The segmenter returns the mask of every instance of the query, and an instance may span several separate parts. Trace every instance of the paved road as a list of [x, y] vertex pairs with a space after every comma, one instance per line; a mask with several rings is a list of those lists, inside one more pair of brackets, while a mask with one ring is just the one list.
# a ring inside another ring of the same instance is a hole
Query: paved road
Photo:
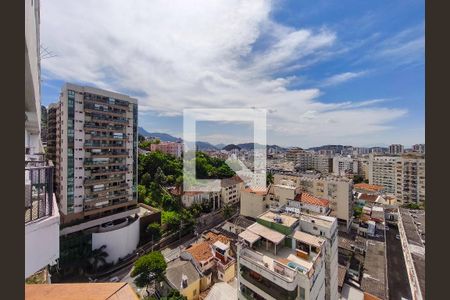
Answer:
[[389, 227], [390, 229], [386, 231], [387, 253], [387, 259], [389, 294], [389, 299], [394, 300], [400, 300], [402, 296], [407, 299], [412, 299], [408, 276], [403, 253], [400, 240], [396, 239], [396, 235], [400, 233], [396, 225], [390, 225]]

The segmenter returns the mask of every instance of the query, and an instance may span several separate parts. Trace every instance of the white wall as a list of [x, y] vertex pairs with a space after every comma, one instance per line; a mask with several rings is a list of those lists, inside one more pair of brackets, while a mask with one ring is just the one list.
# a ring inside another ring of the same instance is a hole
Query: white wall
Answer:
[[105, 252], [107, 252], [109, 256], [105, 259], [108, 263], [112, 262], [116, 263], [118, 259], [127, 255], [131, 253], [136, 250], [139, 240], [140, 218], [132, 223], [126, 226], [119, 229], [105, 232], [93, 233], [92, 236], [92, 250], [99, 248], [104, 245], [106, 245]]
[[59, 230], [60, 218], [55, 198], [53, 200], [53, 211], [52, 216], [43, 219], [28, 223], [25, 226], [25, 279], [36, 272], [50, 264], [50, 265], [54, 264], [59, 257]]

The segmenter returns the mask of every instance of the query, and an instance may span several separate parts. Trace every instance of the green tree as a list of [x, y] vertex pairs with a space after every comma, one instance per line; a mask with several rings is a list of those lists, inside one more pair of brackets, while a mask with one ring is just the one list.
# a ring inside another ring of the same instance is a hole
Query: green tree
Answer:
[[354, 211], [354, 216], [355, 218], [359, 218], [362, 214], [362, 208], [360, 207], [356, 207], [352, 210]]
[[152, 236], [153, 240], [158, 240], [161, 236], [161, 228], [160, 224], [156, 223], [152, 223], [147, 226], [146, 231], [148, 233]]
[[161, 186], [165, 186], [167, 182], [167, 178], [163, 171], [162, 171], [161, 167], [158, 167], [154, 177], [154, 182], [159, 185]]
[[354, 184], [362, 183], [364, 180], [364, 178], [360, 175], [355, 175], [354, 174], [353, 179]]
[[224, 205], [222, 209], [223, 215], [225, 219], [227, 219], [231, 217], [233, 212], [233, 211], [232, 207], [228, 204], [224, 204]]
[[101, 265], [103, 265], [107, 264], [106, 259], [108, 257], [108, 253], [105, 250], [107, 246], [106, 245], [102, 245], [102, 246], [98, 248], [93, 250], [90, 254], [90, 256], [89, 260], [92, 266], [94, 274], [96, 272]]
[[135, 262], [134, 267], [131, 273], [131, 277], [135, 278], [134, 281], [137, 287], [148, 287], [149, 282], [150, 284], [151, 277], [155, 276], [155, 277], [158, 282], [162, 280], [163, 275], [167, 267], [167, 265], [163, 256], [160, 251], [153, 251], [148, 254], [141, 257]]
[[173, 231], [179, 228], [181, 221], [180, 214], [174, 211], [163, 211], [162, 214], [162, 222], [166, 227], [168, 231]]
[[145, 202], [145, 198], [147, 197], [147, 190], [145, 186], [143, 185], [138, 185], [138, 201], [141, 202]]
[[151, 177], [149, 173], [146, 173], [142, 175], [141, 180], [141, 184], [146, 187], [148, 188], [152, 182]]
[[266, 184], [269, 185], [274, 183], [274, 179], [273, 174], [269, 172], [268, 174], [267, 172], [266, 179]]

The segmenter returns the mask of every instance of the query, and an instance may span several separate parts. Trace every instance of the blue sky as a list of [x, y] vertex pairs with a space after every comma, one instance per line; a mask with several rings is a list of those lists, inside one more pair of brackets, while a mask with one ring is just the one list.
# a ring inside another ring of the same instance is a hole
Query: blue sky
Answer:
[[[197, 1], [182, 1], [169, 5], [163, 1], [135, 1], [131, 3], [116, 1], [64, 1], [46, 0], [42, 2], [41, 21], [41, 42], [58, 56], [42, 61], [42, 101], [44, 105], [54, 102], [64, 81], [77, 82], [130, 94], [140, 100], [140, 125], [150, 132], [163, 132], [182, 137], [182, 109], [187, 108], [210, 108], [257, 107], [269, 110], [267, 138], [269, 144], [307, 147], [324, 144], [349, 144], [357, 146], [387, 145], [393, 143], [401, 143], [407, 146], [424, 142], [424, 1], [267, 1], [263, 0], [247, 1], [230, 0], [201, 2]], [[198, 137], [213, 143], [240, 143], [251, 139], [250, 128], [244, 125], [198, 124]]]

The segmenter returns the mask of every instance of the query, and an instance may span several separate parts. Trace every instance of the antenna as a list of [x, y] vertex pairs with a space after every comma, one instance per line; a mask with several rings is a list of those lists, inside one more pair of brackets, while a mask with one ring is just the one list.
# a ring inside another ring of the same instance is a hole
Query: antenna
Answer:
[[46, 46], [42, 45], [40, 47], [40, 58], [41, 60], [55, 57], [58, 55], [56, 54], [50, 50]]

